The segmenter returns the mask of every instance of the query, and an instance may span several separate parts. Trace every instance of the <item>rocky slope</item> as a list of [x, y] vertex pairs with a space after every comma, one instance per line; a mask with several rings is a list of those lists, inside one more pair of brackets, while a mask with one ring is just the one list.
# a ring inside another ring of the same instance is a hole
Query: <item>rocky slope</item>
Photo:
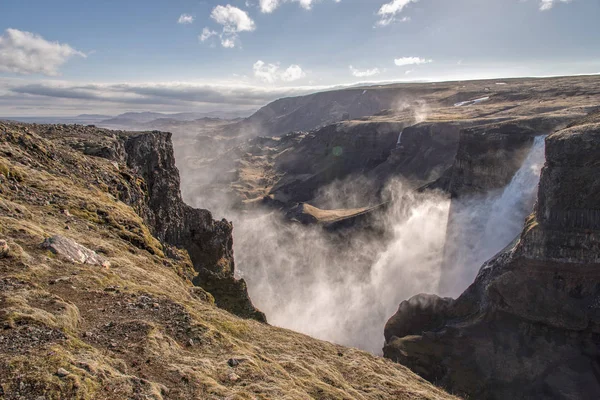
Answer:
[[233, 316], [213, 303], [256, 319], [260, 314], [249, 303], [242, 283], [233, 279], [234, 266], [231, 249], [231, 223], [213, 220], [208, 211], [191, 209], [181, 201], [169, 134], [154, 132], [138, 133], [116, 132], [80, 126], [41, 126], [0, 123], [0, 398], [7, 399], [345, 399], [440, 399], [453, 398], [399, 365], [354, 349], [341, 347], [249, 319]]
[[591, 399], [600, 397], [599, 358], [600, 351], [598, 270], [600, 249], [598, 238], [600, 231], [598, 211], [600, 207], [599, 182], [600, 117], [595, 114], [551, 135], [546, 139], [546, 163], [542, 173], [535, 212], [528, 218], [521, 234], [512, 244], [482, 267], [474, 283], [456, 300], [421, 294], [401, 304], [386, 326], [384, 356], [408, 366], [414, 371], [456, 393], [479, 399]]

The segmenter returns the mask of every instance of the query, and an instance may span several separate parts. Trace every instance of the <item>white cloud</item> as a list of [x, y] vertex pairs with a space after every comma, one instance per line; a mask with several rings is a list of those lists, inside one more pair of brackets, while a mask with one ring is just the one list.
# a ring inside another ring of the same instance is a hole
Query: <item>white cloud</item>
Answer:
[[280, 4], [280, 0], [260, 0], [259, 4], [261, 12], [266, 13], [270, 13], [274, 11]]
[[43, 110], [62, 110], [95, 111], [111, 109], [117, 112], [124, 110], [133, 110], [180, 111], [185, 109], [204, 110], [213, 110], [217, 107], [232, 109], [259, 107], [278, 98], [308, 94], [328, 88], [323, 86], [291, 87], [281, 87], [266, 85], [250, 85], [242, 82], [200, 83], [176, 82], [128, 83], [101, 84], [88, 82], [69, 82], [53, 80], [30, 80], [11, 78], [0, 78], [0, 115], [22, 115], [20, 110], [29, 109]]
[[544, 11], [549, 10], [553, 7], [556, 2], [569, 3], [573, 0], [541, 0], [540, 6], [540, 10]]
[[212, 11], [210, 17], [217, 23], [223, 26], [221, 33], [214, 31], [207, 27], [204, 28], [199, 38], [202, 43], [213, 36], [219, 36], [222, 46], [226, 48], [234, 48], [238, 42], [238, 33], [254, 31], [256, 29], [256, 25], [246, 12], [229, 4], [225, 6], [217, 5]]
[[[411, 3], [417, 2], [420, 0], [393, 0], [388, 3], [383, 4], [378, 11], [377, 14], [380, 18], [376, 25], [384, 26], [388, 25], [393, 22], [397, 20], [397, 17], [404, 9], [407, 6]], [[411, 19], [409, 17], [405, 17], [400, 20], [403, 22], [409, 21]]]
[[191, 15], [187, 14], [181, 14], [177, 22], [180, 24], [189, 24], [193, 23], [194, 19], [195, 18]]
[[253, 65], [254, 76], [259, 79], [268, 83], [273, 83], [279, 78], [277, 78], [279, 66], [275, 64], [265, 64], [263, 61], [259, 60]]
[[380, 74], [380, 70], [377, 68], [363, 70], [359, 70], [350, 65], [349, 68], [351, 72], [352, 75], [356, 77], [368, 77]]
[[215, 7], [211, 13], [211, 18], [221, 25], [223, 25], [224, 32], [229, 33], [237, 33], [245, 31], [254, 31], [256, 27], [254, 21], [250, 18], [246, 12], [238, 8], [227, 4], [229, 5], [223, 6], [219, 5]]
[[298, 80], [303, 78], [307, 75], [305, 73], [300, 66], [294, 64], [290, 66], [282, 73], [281, 78], [283, 81], [290, 82]]
[[[282, 4], [288, 2], [293, 2], [298, 3], [303, 8], [307, 10], [311, 9], [314, 3], [315, 3], [321, 0], [259, 0], [259, 7], [262, 13], [271, 13], [276, 9]], [[334, 0], [335, 3], [340, 3], [342, 0]]]
[[425, 59], [417, 57], [403, 57], [394, 60], [395, 65], [398, 66], [417, 65], [431, 63], [434, 61], [430, 59]]
[[234, 48], [236, 44], [235, 41], [236, 37], [221, 37], [221, 45], [226, 48]]
[[58, 69], [70, 58], [74, 56], [87, 57], [84, 53], [76, 50], [67, 44], [63, 44], [56, 42], [49, 42], [39, 35], [32, 33], [9, 28], [5, 32], [0, 38], [0, 71], [27, 74], [39, 73], [51, 76], [58, 76]]
[[200, 36], [199, 34], [199, 40], [203, 42], [210, 38], [210, 37], [218, 35], [219, 34], [215, 31], [208, 29], [210, 28], [205, 27], [202, 32]]
[[294, 64], [289, 66], [286, 70], [280, 71], [279, 64], [273, 64], [271, 63], [267, 64], [261, 60], [258, 60], [253, 66], [254, 76], [260, 80], [269, 83], [274, 83], [278, 81], [292, 82], [303, 78], [307, 75], [300, 66]]

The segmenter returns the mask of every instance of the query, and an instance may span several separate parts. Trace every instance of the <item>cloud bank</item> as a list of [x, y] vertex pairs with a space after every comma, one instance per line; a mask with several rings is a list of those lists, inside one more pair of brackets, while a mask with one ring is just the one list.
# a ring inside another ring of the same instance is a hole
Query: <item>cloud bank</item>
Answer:
[[0, 72], [6, 72], [22, 74], [33, 74], [37, 73], [51, 76], [55, 76], [59, 74], [59, 68], [68, 61], [71, 57], [76, 56], [85, 58], [87, 55], [77, 50], [66, 44], [48, 41], [39, 35], [29, 32], [8, 28], [0, 38]]
[[[308, 87], [297, 87], [255, 86], [238, 82], [212, 83], [163, 82], [153, 83], [119, 83], [107, 84], [66, 82], [62, 81], [42, 80], [32, 82], [19, 79], [0, 78], [0, 117], [41, 114], [52, 115], [72, 115], [65, 110], [75, 110], [75, 114], [87, 110], [95, 110], [106, 112], [129, 110], [182, 111], [182, 110], [201, 111], [220, 109], [244, 109], [257, 108], [279, 98], [309, 94], [324, 88], [312, 86]], [[277, 72], [277, 79], [283, 82], [292, 82], [304, 74], [299, 67], [293, 65], [285, 70]]]
[[432, 63], [434, 61], [430, 59], [425, 59], [418, 57], [400, 57], [402, 58], [395, 59], [394, 62], [396, 66], [400, 66], [417, 65]]

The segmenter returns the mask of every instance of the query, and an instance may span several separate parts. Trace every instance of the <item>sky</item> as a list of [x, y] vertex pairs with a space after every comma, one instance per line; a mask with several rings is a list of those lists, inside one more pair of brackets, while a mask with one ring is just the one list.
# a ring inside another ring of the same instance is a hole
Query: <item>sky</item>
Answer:
[[364, 82], [432, 81], [585, 74], [600, 73], [600, 0], [168, 0], [53, 0], [0, 0], [0, 117], [19, 116], [62, 116], [89, 113], [115, 115], [126, 111], [199, 112], [231, 110], [254, 110], [275, 99]]

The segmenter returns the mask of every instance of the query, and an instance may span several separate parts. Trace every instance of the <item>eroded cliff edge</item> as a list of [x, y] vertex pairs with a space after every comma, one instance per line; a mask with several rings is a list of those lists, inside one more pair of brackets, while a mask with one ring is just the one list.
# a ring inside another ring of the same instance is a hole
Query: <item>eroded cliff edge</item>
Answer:
[[124, 160], [132, 171], [143, 178], [146, 185], [147, 193], [146, 201], [137, 206], [141, 215], [157, 238], [167, 244], [187, 250], [197, 274], [193, 279], [194, 283], [210, 292], [214, 296], [217, 305], [239, 316], [266, 322], [265, 315], [254, 307], [248, 295], [245, 281], [234, 278], [235, 266], [233, 252], [232, 224], [225, 220], [217, 221], [212, 218], [212, 214], [207, 210], [193, 208], [185, 204], [181, 198], [179, 173], [176, 167], [170, 133], [154, 131], [150, 133], [121, 136], [124, 150]]
[[264, 314], [254, 308], [248, 295], [245, 282], [234, 278], [235, 268], [233, 253], [232, 224], [225, 220], [216, 221], [208, 210], [192, 208], [184, 203], [181, 196], [179, 171], [176, 167], [170, 133], [157, 131], [147, 132], [137, 132], [111, 131], [83, 126], [73, 127], [57, 125], [40, 128], [56, 142], [66, 142], [70, 147], [81, 150], [85, 154], [104, 158], [114, 163], [123, 181], [109, 183], [108, 188], [118, 199], [131, 206], [142, 218], [153, 236], [161, 242], [168, 256], [174, 256], [173, 249], [179, 248], [187, 251], [196, 274], [188, 276], [194, 283], [209, 291], [214, 297], [217, 305], [237, 315], [266, 322]]
[[600, 118], [595, 115], [549, 136], [546, 141], [546, 163], [542, 172], [535, 212], [527, 219], [522, 232], [515, 242], [483, 266], [473, 284], [456, 300], [426, 295], [419, 295], [401, 304], [398, 311], [386, 324], [384, 353], [386, 357], [406, 365], [430, 381], [438, 383], [452, 391], [479, 399], [580, 398], [598, 398], [600, 394], [600, 202]]

